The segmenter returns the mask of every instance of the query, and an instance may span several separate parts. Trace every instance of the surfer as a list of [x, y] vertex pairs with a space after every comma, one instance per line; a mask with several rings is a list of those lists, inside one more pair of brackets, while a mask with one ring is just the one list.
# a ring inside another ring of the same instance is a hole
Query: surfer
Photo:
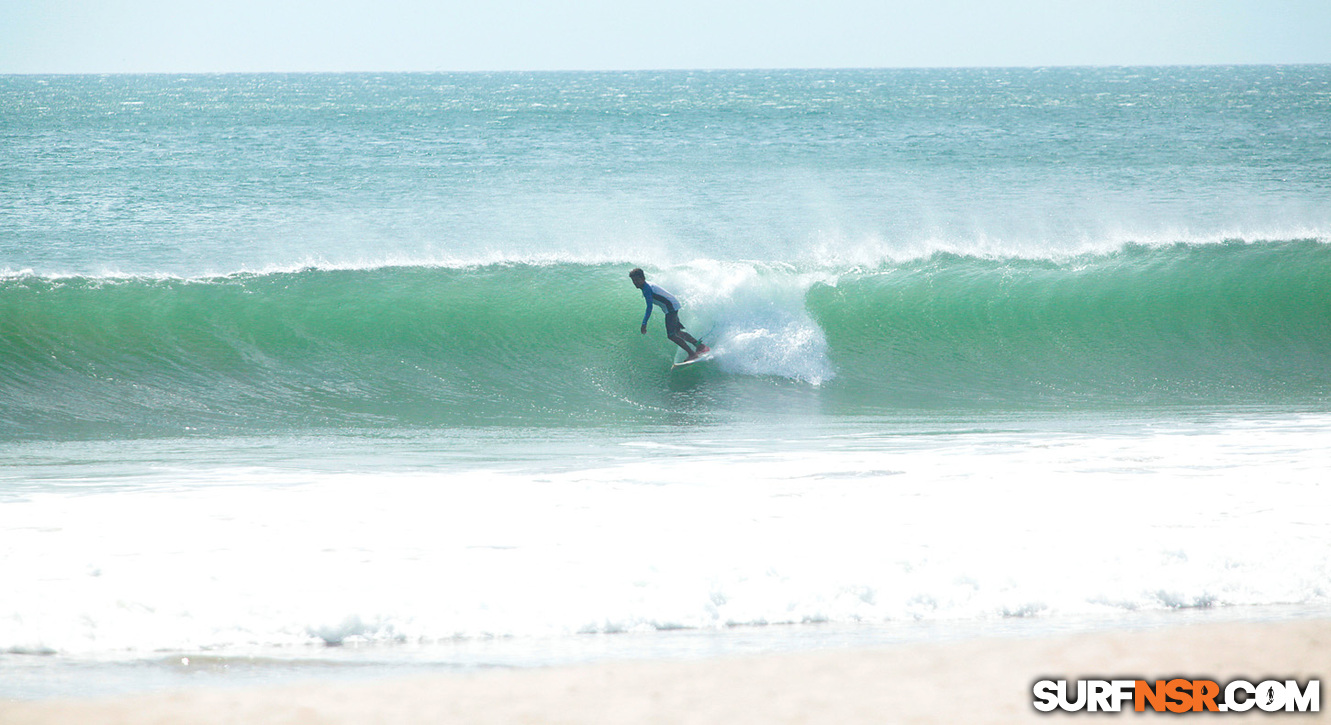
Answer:
[[[638, 267], [630, 271], [629, 276], [635, 286], [641, 290], [646, 301], [646, 310], [641, 327], [641, 333], [646, 335], [648, 322], [653, 310], [653, 305], [660, 306], [665, 314], [665, 326], [668, 339], [674, 342], [688, 354], [684, 362], [691, 361], [710, 351], [708, 347], [685, 331], [684, 325], [680, 322], [678, 313], [681, 306], [675, 297], [659, 286], [646, 282], [644, 271]], [[691, 350], [690, 345], [696, 346]]]

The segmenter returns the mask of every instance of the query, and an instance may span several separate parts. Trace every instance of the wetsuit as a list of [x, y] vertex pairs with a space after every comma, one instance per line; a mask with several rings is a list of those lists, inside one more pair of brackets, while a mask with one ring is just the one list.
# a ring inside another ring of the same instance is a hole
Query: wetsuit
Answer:
[[694, 353], [685, 343], [690, 343], [696, 346], [702, 344], [685, 331], [683, 326], [679, 319], [680, 303], [674, 296], [657, 285], [646, 283], [640, 288], [646, 301], [646, 310], [642, 324], [645, 328], [653, 310], [653, 305], [661, 307], [665, 314], [665, 324], [667, 337], [693, 355]]

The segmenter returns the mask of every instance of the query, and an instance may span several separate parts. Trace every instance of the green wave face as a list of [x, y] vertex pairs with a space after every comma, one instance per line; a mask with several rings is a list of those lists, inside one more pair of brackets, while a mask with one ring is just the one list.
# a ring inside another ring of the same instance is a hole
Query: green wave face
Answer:
[[1116, 253], [1055, 263], [1029, 260], [988, 260], [947, 256], [852, 277], [809, 290], [808, 307], [824, 329], [841, 382], [859, 396], [870, 390], [866, 405], [965, 403], [1004, 406], [1120, 406], [1189, 403], [1248, 404], [1325, 402], [1331, 389], [1331, 247], [1311, 241], [1270, 244], [1181, 245], [1163, 248], [1128, 247]]
[[630, 417], [638, 411], [625, 390], [667, 389], [668, 356], [655, 365], [630, 364], [649, 349], [637, 333], [635, 316], [641, 298], [624, 275], [586, 267], [495, 267], [476, 269], [399, 268], [353, 271], [306, 271], [197, 280], [11, 279], [0, 290], [0, 350], [8, 434], [156, 434], [172, 431], [334, 426], [523, 424], [543, 425], [588, 420], [588, 416]]
[[700, 262], [648, 273], [687, 301], [683, 320], [721, 353], [710, 363], [670, 372], [674, 346], [665, 340], [658, 313], [646, 337], [637, 333], [644, 302], [620, 266], [563, 264], [296, 271], [193, 279], [11, 277], [0, 282], [0, 433], [10, 438], [166, 435], [339, 427], [628, 425], [711, 420], [732, 414], [887, 413], [906, 408], [1091, 408], [1189, 404], [1323, 406], [1331, 387], [1331, 247], [1315, 241], [1126, 248], [1111, 254], [1063, 260], [989, 259], [943, 255], [866, 270], [798, 270], [784, 265]]

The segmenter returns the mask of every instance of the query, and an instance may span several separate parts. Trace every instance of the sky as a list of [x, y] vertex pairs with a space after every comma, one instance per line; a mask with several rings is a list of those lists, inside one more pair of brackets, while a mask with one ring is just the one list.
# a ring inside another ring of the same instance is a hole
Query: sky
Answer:
[[1331, 0], [818, 0], [566, 0], [562, 2], [525, 0], [113, 0], [0, 0], [0, 73], [279, 72], [684, 69], [1331, 63]]

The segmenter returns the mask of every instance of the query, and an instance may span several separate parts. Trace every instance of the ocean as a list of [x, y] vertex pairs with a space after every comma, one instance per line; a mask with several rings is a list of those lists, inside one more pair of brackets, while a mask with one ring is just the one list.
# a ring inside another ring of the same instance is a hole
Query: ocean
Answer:
[[[649, 659], [1155, 626], [1178, 621], [1326, 616], [1331, 599], [1331, 65], [1217, 67], [269, 75], [0, 76], [0, 698], [34, 698], [621, 659]], [[680, 370], [657, 311], [642, 336], [643, 299], [626, 275], [634, 266], [683, 300], [682, 321], [718, 355]]]

